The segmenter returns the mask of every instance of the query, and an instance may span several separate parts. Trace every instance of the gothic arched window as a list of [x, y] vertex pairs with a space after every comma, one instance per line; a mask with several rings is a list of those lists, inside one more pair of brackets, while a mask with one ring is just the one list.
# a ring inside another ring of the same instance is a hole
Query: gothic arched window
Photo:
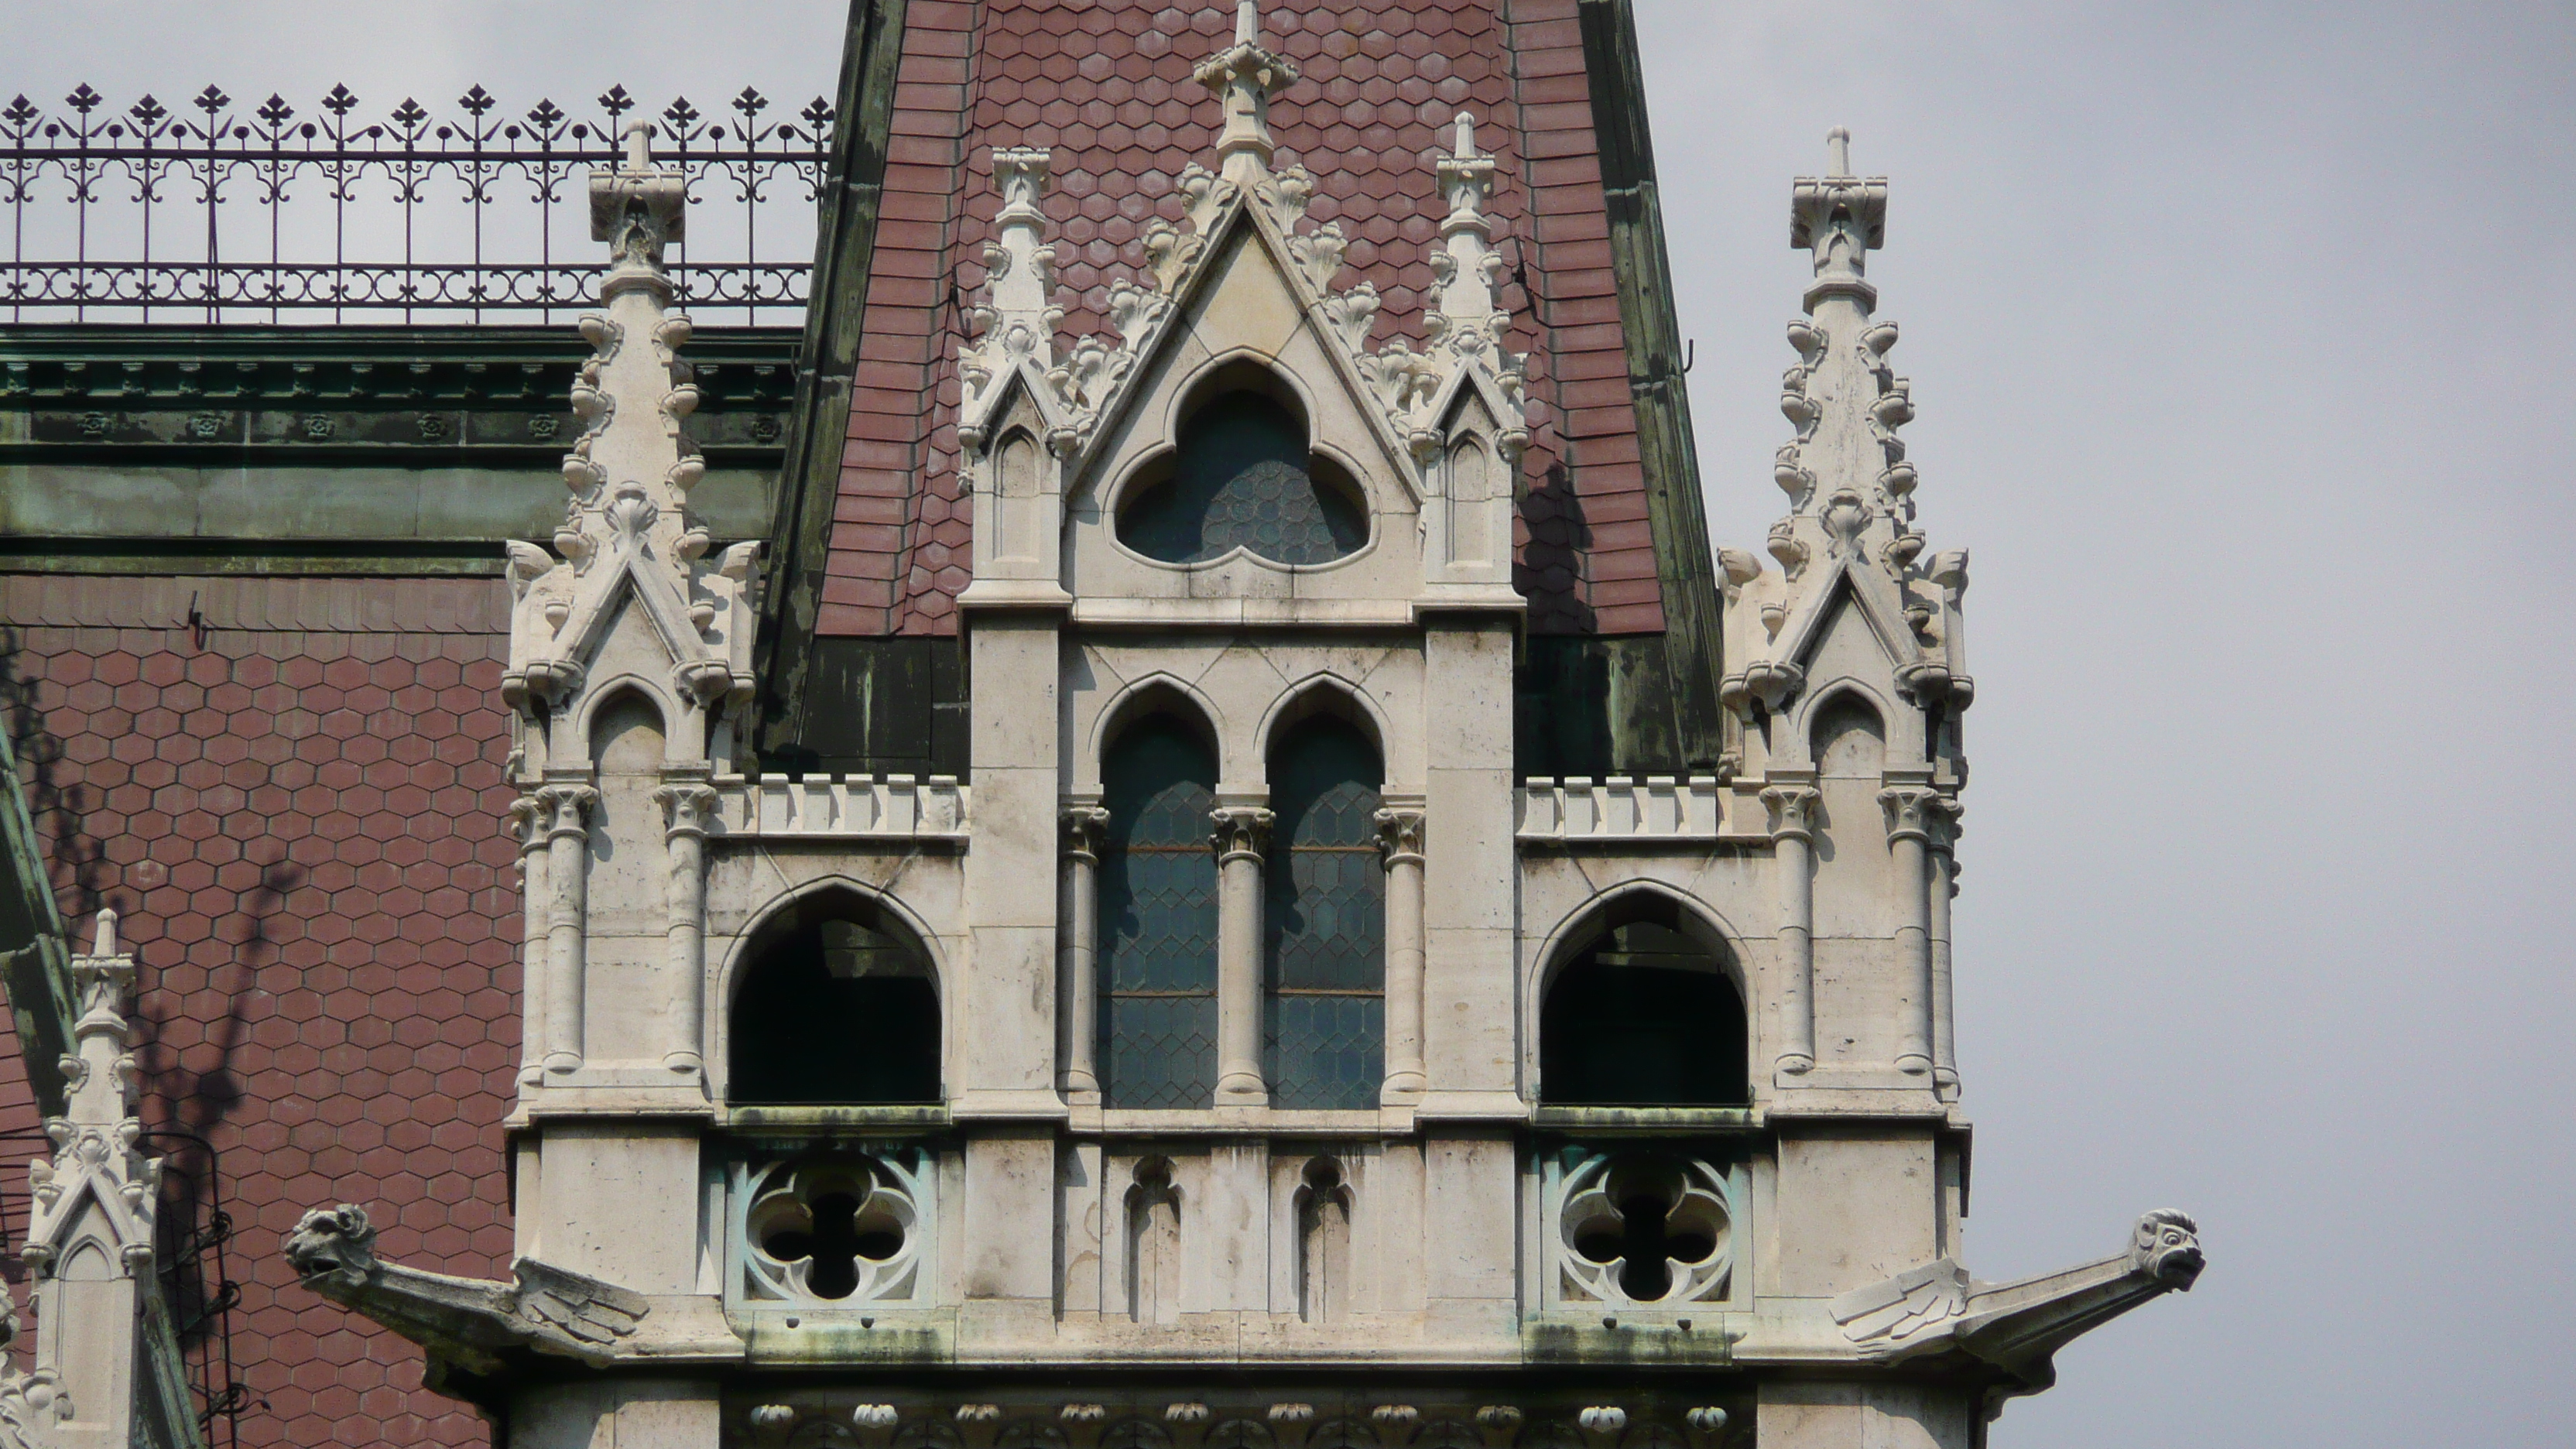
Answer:
[[1129, 726], [1103, 757], [1103, 803], [1109, 814], [1100, 849], [1098, 955], [1104, 1105], [1115, 1108], [1204, 1107], [1214, 1096], [1217, 1034], [1217, 865], [1209, 842], [1217, 763], [1204, 736], [1169, 715], [1154, 715]]
[[1343, 720], [1320, 715], [1287, 729], [1268, 761], [1273, 824], [1264, 916], [1267, 975], [1265, 1027], [1272, 1106], [1286, 1108], [1375, 1108], [1384, 1076], [1385, 875], [1375, 833], [1383, 771], [1369, 738]]
[[1368, 538], [1368, 515], [1356, 485], [1328, 461], [1310, 452], [1306, 425], [1293, 408], [1265, 389], [1243, 387], [1220, 392], [1195, 408], [1179, 426], [1175, 454], [1165, 461], [1166, 476], [1147, 479], [1119, 511], [1118, 536], [1145, 556], [1169, 563], [1196, 563], [1216, 559], [1239, 547], [1275, 564], [1304, 565], [1327, 563], [1356, 551]]
[[766, 929], [734, 998], [729, 1035], [728, 1100], [741, 1103], [826, 1105], [928, 1103], [941, 1100], [941, 1014], [929, 962], [907, 933], [862, 899], [829, 895]]
[[1555, 976], [1542, 1005], [1540, 1032], [1540, 1095], [1550, 1105], [1683, 1106], [1740, 1106], [1750, 1104], [1747, 1020], [1742, 998], [1717, 957], [1679, 929], [1675, 911], [1650, 905], [1610, 925]]

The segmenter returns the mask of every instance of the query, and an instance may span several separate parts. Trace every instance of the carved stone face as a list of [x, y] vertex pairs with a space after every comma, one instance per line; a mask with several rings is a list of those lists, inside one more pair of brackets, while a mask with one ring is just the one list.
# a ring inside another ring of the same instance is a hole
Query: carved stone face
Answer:
[[362, 1208], [345, 1204], [333, 1209], [311, 1209], [285, 1238], [285, 1257], [309, 1286], [334, 1281], [353, 1289], [364, 1286], [377, 1264], [372, 1249], [376, 1233]]
[[2155, 1210], [2144, 1215], [2136, 1226], [2133, 1251], [2156, 1280], [2178, 1290], [2189, 1291], [2206, 1262], [2197, 1235], [2196, 1223], [2188, 1215], [2172, 1210]]

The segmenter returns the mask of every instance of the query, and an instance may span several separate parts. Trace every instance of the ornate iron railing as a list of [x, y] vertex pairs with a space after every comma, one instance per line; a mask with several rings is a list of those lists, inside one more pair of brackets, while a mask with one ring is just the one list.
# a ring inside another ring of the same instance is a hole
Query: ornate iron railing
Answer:
[[[210, 85], [177, 114], [148, 94], [119, 111], [85, 83], [49, 113], [21, 95], [0, 110], [0, 202], [10, 225], [9, 256], [0, 262], [0, 304], [11, 321], [536, 321], [594, 300], [605, 257], [588, 239], [587, 178], [591, 166], [612, 163], [640, 107], [621, 85], [597, 98], [599, 119], [577, 119], [546, 98], [514, 119], [479, 85], [441, 119], [408, 97], [378, 121], [359, 120], [360, 97], [337, 86], [306, 116], [277, 95], [247, 110]], [[803, 305], [814, 242], [814, 213], [836, 117], [821, 97], [787, 120], [763, 119], [772, 102], [748, 86], [713, 118], [679, 97], [652, 117], [655, 157], [685, 173], [692, 211], [670, 268], [683, 300], [715, 321], [790, 322]]]

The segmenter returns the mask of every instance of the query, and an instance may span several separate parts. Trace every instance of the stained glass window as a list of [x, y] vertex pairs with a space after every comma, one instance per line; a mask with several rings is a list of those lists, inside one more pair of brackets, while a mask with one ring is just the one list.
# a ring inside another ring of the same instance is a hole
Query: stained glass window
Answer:
[[1560, 972], [1541, 1008], [1541, 1098], [1548, 1103], [1595, 1105], [1733, 1106], [1749, 1104], [1747, 1021], [1740, 994], [1705, 951], [1675, 930], [1643, 920], [1614, 928]]
[[1120, 513], [1120, 539], [1149, 557], [1173, 563], [1203, 562], [1241, 546], [1269, 561], [1293, 565], [1322, 564], [1352, 553], [1366, 540], [1368, 517], [1354, 490], [1315, 475], [1303, 424], [1287, 407], [1266, 396], [1249, 391], [1224, 394], [1198, 409], [1180, 428], [1171, 479], [1147, 489]]
[[1267, 873], [1265, 1035], [1273, 1106], [1285, 1108], [1375, 1108], [1383, 1078], [1384, 874], [1374, 825], [1382, 776], [1375, 751], [1366, 737], [1342, 720], [1320, 718], [1295, 727], [1274, 751], [1270, 763], [1271, 804], [1276, 813]]
[[1103, 761], [1104, 803], [1109, 812], [1099, 864], [1099, 956], [1104, 1105], [1115, 1108], [1205, 1107], [1213, 1100], [1217, 1029], [1217, 866], [1210, 842], [1216, 761], [1208, 744], [1179, 720], [1158, 716], [1137, 724], [1120, 737]]

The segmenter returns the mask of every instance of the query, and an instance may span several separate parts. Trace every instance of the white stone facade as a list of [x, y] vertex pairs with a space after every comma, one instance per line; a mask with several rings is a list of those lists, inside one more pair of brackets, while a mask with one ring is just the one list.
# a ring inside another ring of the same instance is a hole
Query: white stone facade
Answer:
[[[1958, 1268], [1968, 1145], [1952, 1044], [1949, 924], [1963, 760], [1965, 553], [1926, 554], [1897, 428], [1911, 413], [1863, 269], [1884, 225], [1885, 183], [1834, 173], [1796, 183], [1794, 233], [1817, 263], [1785, 389], [1775, 570], [1725, 551], [1726, 696], [1740, 748], [1714, 776], [1522, 780], [1513, 767], [1512, 465], [1529, 434], [1482, 202], [1496, 179], [1467, 116], [1424, 181], [1450, 208], [1426, 269], [1425, 347], [1373, 342], [1374, 290], [1339, 286], [1341, 238], [1303, 216], [1311, 179], [1273, 165], [1266, 106], [1294, 77], [1246, 7], [1234, 43], [1199, 68], [1227, 118], [1212, 166], [1181, 175], [1189, 223], [1151, 236], [1152, 269], [1113, 293], [1116, 339], [1061, 337], [1051, 296], [1046, 151], [1006, 150], [979, 335], [961, 348], [977, 557], [966, 612], [972, 779], [759, 775], [736, 744], [759, 562], [751, 545], [713, 557], [689, 510], [687, 321], [671, 312], [659, 252], [681, 221], [677, 182], [642, 155], [593, 182], [599, 231], [617, 256], [575, 410], [586, 421], [554, 550], [512, 545], [514, 762], [527, 897], [527, 1055], [514, 1117], [517, 1281], [443, 1279], [375, 1261], [364, 1215], [317, 1211], [289, 1244], [310, 1285], [418, 1338], [528, 1446], [903, 1443], [1373, 1443], [1969, 1446], [2002, 1396], [2044, 1386], [2059, 1343], [2198, 1271], [2189, 1219], [2151, 1214], [2123, 1252], [2067, 1274], [1999, 1287]], [[1334, 557], [1284, 562], [1261, 533], [1176, 560], [1137, 542], [1208, 455], [1189, 439], [1232, 400], [1296, 423]], [[1336, 787], [1367, 829], [1304, 847], [1286, 839], [1278, 761], [1320, 720], [1374, 758]], [[1178, 741], [1167, 799], [1196, 801], [1190, 840], [1145, 834], [1118, 752], [1150, 725]], [[1370, 914], [1331, 939], [1372, 943], [1347, 984], [1288, 988], [1278, 940], [1355, 901]], [[831, 1026], [828, 995], [934, 1003], [916, 1043], [849, 1034], [806, 1063], [776, 1045]], [[1622, 1062], [1676, 1033], [1687, 1100], [1640, 1100]], [[759, 980], [792, 950], [811, 953], [812, 1016], [781, 1021]], [[1360, 1025], [1314, 1049], [1320, 1106], [1280, 1067], [1299, 1016]], [[772, 1086], [810, 1068], [880, 1083], [841, 1101]], [[1637, 982], [1714, 1014], [1659, 1021]], [[1590, 972], [1633, 984], [1568, 1005]], [[1298, 868], [1346, 894], [1309, 899]]]

